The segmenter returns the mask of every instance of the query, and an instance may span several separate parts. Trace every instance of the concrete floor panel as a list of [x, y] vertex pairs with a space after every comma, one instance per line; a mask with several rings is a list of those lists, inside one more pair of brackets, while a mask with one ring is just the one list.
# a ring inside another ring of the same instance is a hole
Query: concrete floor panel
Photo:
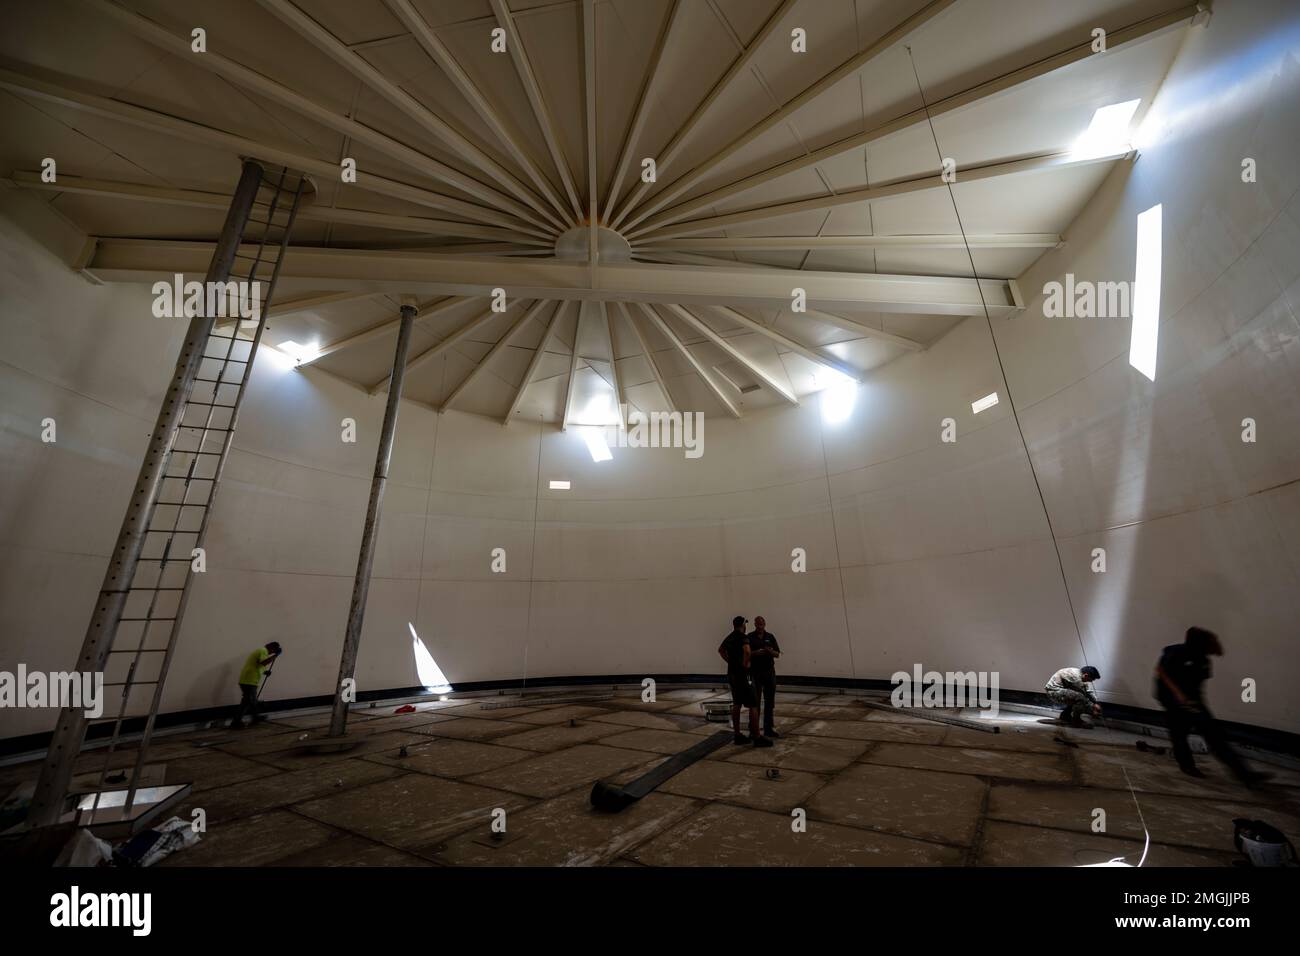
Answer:
[[646, 751], [668, 755], [678, 753], [690, 747], [700, 743], [700, 736], [680, 731], [646, 729], [625, 730], [602, 740], [603, 745]]
[[618, 734], [625, 728], [615, 724], [582, 720], [572, 727], [565, 723], [539, 727], [519, 733], [511, 734], [496, 741], [498, 745], [538, 752], [550, 752]]
[[412, 853], [377, 843], [358, 836], [349, 834], [274, 861], [273, 866], [284, 867], [428, 867], [436, 865]]
[[1231, 853], [1235, 852], [1232, 820], [1236, 818], [1263, 819], [1283, 831], [1294, 843], [1300, 840], [1300, 818], [1293, 814], [1249, 804], [1138, 793], [1136, 807], [1132, 793], [1120, 791], [994, 784], [987, 813], [990, 819], [1092, 833], [1095, 808], [1105, 809], [1106, 834], [1140, 841], [1144, 836], [1143, 819], [1154, 843], [1195, 847]]
[[771, 748], [755, 748], [751, 746], [728, 746], [717, 752], [718, 756], [739, 763], [824, 773], [839, 771], [850, 765], [868, 749], [869, 743], [860, 741], [793, 735], [777, 739]]
[[811, 820], [807, 822], [806, 832], [793, 833], [791, 816], [713, 803], [628, 855], [634, 861], [653, 866], [844, 866], [959, 865], [964, 854], [960, 849]]
[[859, 763], [846, 769], [810, 798], [808, 809], [810, 816], [842, 824], [881, 830], [909, 837], [965, 846], [973, 841], [981, 817], [987, 784], [972, 776]]
[[590, 805], [587, 792], [579, 790], [556, 797], [514, 814], [508, 818], [508, 832], [515, 838], [496, 846], [478, 834], [464, 834], [437, 848], [428, 848], [434, 859], [453, 865], [493, 866], [593, 866], [606, 864], [658, 834], [697, 809], [698, 803], [681, 797], [652, 793], [618, 813], [606, 813], [594, 810]]
[[407, 747], [408, 757], [389, 752], [367, 755], [365, 759], [407, 771], [426, 773], [441, 777], [460, 778], [505, 766], [532, 756], [531, 751], [456, 739], [426, 738]]
[[883, 721], [851, 720], [832, 720], [810, 720], [801, 724], [794, 732], [814, 736], [859, 740], [909, 742], [923, 744], [938, 744], [947, 733], [947, 728], [937, 725]]
[[471, 782], [540, 798], [552, 797], [579, 787], [590, 787], [596, 780], [605, 778], [617, 772], [646, 762], [645, 751], [622, 749], [595, 744], [583, 744], [555, 753], [542, 755], [495, 770], [467, 778]]
[[1062, 753], [1068, 749], [1067, 745], [1054, 740], [1054, 728], [1026, 727], [1022, 725], [1001, 725], [997, 734], [954, 726], [949, 726], [941, 742], [945, 746], [965, 747], [988, 750], [1010, 750], [1046, 753]]
[[[984, 829], [976, 864], [987, 866], [1026, 866], [1075, 867], [1101, 863], [1119, 857], [1135, 867], [1141, 859], [1144, 845], [1142, 840], [1132, 841], [1091, 833], [1080, 833], [993, 821], [988, 821]], [[1224, 866], [1233, 863], [1232, 855], [1154, 844], [1150, 847], [1144, 867]]]
[[413, 729], [412, 733], [441, 737], [472, 740], [488, 740], [515, 733], [535, 729], [534, 725], [502, 719], [490, 719], [474, 717], [462, 717], [455, 719], [421, 726]]
[[292, 750], [260, 755], [256, 759], [287, 770], [306, 769], [317, 765], [339, 762], [371, 754], [384, 753], [396, 754], [401, 747], [425, 742], [429, 738], [413, 733], [394, 731], [363, 735], [357, 735], [354, 746], [335, 752], [316, 752], [310, 749], [311, 744], [329, 743], [325, 740], [309, 741], [307, 746]]
[[493, 809], [503, 808], [508, 814], [533, 802], [516, 794], [417, 773], [407, 774], [296, 805], [294, 809], [300, 814], [387, 845], [411, 849], [443, 840], [454, 834], [473, 829], [489, 832]]
[[767, 778], [768, 768], [727, 761], [702, 760], [692, 765], [660, 786], [659, 791], [695, 798], [727, 802], [766, 811], [787, 813], [798, 806], [802, 806], [809, 796], [826, 784], [826, 776], [782, 768], [777, 779]]
[[265, 866], [294, 854], [323, 845], [337, 837], [337, 832], [329, 827], [285, 810], [275, 810], [213, 827], [210, 820], [208, 829], [195, 845], [164, 858], [158, 866]]
[[1071, 768], [1063, 755], [990, 750], [984, 749], [918, 745], [886, 742], [878, 745], [863, 758], [866, 763], [966, 774], [1058, 783], [1068, 782], [1071, 778]]
[[590, 720], [626, 726], [672, 731], [686, 729], [690, 722], [675, 716], [622, 710], [608, 712], [598, 715], [594, 715]]
[[274, 775], [224, 786], [193, 795], [176, 812], [187, 820], [193, 807], [203, 807], [210, 825], [222, 821], [249, 817], [275, 808], [357, 787], [394, 776], [399, 772], [395, 769], [364, 760], [349, 760], [322, 765], [293, 772], [274, 771]]

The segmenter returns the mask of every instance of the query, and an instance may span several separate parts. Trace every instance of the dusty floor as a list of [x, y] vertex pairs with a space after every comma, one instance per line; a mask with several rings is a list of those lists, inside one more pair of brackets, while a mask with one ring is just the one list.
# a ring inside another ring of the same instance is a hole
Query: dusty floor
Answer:
[[[1268, 790], [1251, 791], [1236, 785], [1213, 759], [1202, 755], [1203, 781], [1182, 776], [1170, 758], [1137, 752], [1132, 733], [1064, 730], [1031, 715], [1003, 713], [996, 735], [869, 709], [847, 694], [777, 693], [779, 741], [766, 751], [727, 744], [616, 816], [593, 811], [587, 799], [595, 779], [626, 782], [724, 726], [703, 721], [700, 700], [727, 695], [720, 688], [667, 691], [648, 704], [632, 689], [598, 702], [482, 709], [491, 698], [421, 703], [415, 713], [394, 716], [394, 705], [354, 711], [348, 729], [358, 746], [343, 754], [306, 753], [303, 746], [325, 733], [326, 713], [279, 718], [241, 732], [209, 730], [159, 738], [150, 755], [168, 782], [193, 782], [193, 794], [176, 812], [187, 820], [196, 806], [206, 811], [208, 831], [198, 845], [163, 862], [172, 866], [495, 865], [1081, 865], [1119, 857], [1137, 863], [1144, 833], [1124, 772], [1134, 787], [1152, 842], [1146, 866], [1222, 866], [1241, 859], [1232, 846], [1233, 817], [1265, 818], [1296, 841], [1300, 833], [1300, 772], [1267, 767], [1276, 776]], [[0, 769], [0, 791], [36, 773], [31, 764]], [[506, 812], [507, 834], [494, 840], [489, 827], [496, 809]], [[791, 828], [796, 808], [806, 811], [806, 831]], [[103, 758], [87, 755], [77, 770], [97, 769]], [[1105, 833], [1093, 832], [1098, 809], [1105, 811]], [[1061, 734], [1081, 745], [1073, 748], [1052, 739]]]

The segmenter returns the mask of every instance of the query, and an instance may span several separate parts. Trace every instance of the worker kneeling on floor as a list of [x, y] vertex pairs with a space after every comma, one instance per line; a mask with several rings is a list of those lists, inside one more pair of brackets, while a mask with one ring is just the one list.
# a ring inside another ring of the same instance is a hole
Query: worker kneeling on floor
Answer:
[[1052, 702], [1062, 707], [1060, 718], [1061, 722], [1073, 727], [1086, 728], [1091, 726], [1082, 720], [1083, 715], [1100, 716], [1101, 708], [1091, 690], [1087, 685], [1100, 679], [1099, 670], [1089, 665], [1081, 668], [1068, 667], [1060, 669], [1052, 675], [1045, 687], [1046, 694]]

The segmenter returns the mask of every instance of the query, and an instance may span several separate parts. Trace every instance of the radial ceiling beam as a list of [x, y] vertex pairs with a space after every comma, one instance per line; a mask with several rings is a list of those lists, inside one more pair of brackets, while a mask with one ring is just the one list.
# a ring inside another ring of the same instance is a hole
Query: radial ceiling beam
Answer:
[[198, 56], [193, 55], [189, 35], [179, 36], [149, 19], [126, 9], [111, 0], [81, 0], [115, 20], [141, 38], [251, 92], [275, 101], [304, 116], [371, 147], [417, 172], [435, 177], [468, 194], [511, 213], [523, 221], [542, 227], [543, 222], [526, 206], [455, 168], [439, 161], [347, 116], [332, 111], [290, 88], [211, 50]]
[[[502, 313], [496, 312], [489, 308], [461, 326], [431, 347], [408, 360], [405, 367], [406, 374], [427, 363], [455, 345]], [[367, 390], [372, 394], [381, 391], [386, 391], [389, 379], [385, 378], [371, 384]]]
[[564, 405], [561, 426], [561, 430], [567, 430], [568, 423], [571, 416], [579, 358], [579, 343], [583, 327], [584, 314], [583, 303], [579, 303], [570, 361], [570, 368], [566, 388]]
[[711, 311], [749, 330], [769, 338], [779, 346], [797, 354], [818, 365], [838, 372], [857, 382], [862, 382], [863, 372], [823, 350], [816, 350], [800, 343], [758, 321], [746, 316], [734, 309], [726, 306], [711, 306]]
[[598, 305], [603, 318], [609, 344], [610, 366], [616, 405], [621, 405], [625, 403], [625, 398], [620, 375], [617, 366], [617, 359], [614, 332], [614, 318], [609, 313], [606, 302], [602, 300]]
[[1022, 248], [1054, 248], [1062, 243], [1061, 235], [1048, 233], [978, 234], [964, 237], [959, 234], [803, 236], [719, 237], [668, 239], [657, 241], [654, 236], [648, 237], [643, 244], [632, 244], [633, 252], [720, 250], [734, 252], [784, 250], [835, 250], [904, 248], [965, 249], [967, 242], [973, 248], [1017, 249]]
[[678, 305], [668, 305], [666, 308], [708, 339], [757, 377], [781, 398], [792, 405], [799, 406], [799, 400], [789, 388], [738, 349], [728, 340], [715, 331], [699, 318]]
[[569, 215], [561, 198], [550, 181], [536, 164], [525, 145], [521, 134], [500, 113], [498, 109], [463, 68], [424, 18], [409, 0], [385, 0], [386, 5], [406, 27], [428, 55], [434, 60], [492, 132], [498, 141], [527, 174], [534, 184], [561, 217]]
[[[728, 184], [673, 207], [659, 221], [677, 221], [697, 211], [778, 179], [855, 151], [892, 134], [926, 122], [934, 118], [993, 97], [1011, 88], [1056, 71], [1094, 55], [1090, 36], [1088, 40], [1046, 58], [1035, 59], [1028, 65], [929, 104], [927, 108], [916, 109], [865, 132], [851, 136], [822, 148]], [[1107, 33], [1107, 55], [1124, 46], [1171, 30], [1191, 21], [1199, 8], [1199, 4], [1191, 4]], [[642, 220], [651, 209], [648, 205], [633, 222]]]
[[[583, 24], [585, 128], [586, 136], [588, 256], [594, 285], [596, 267], [600, 256], [597, 231], [599, 206], [597, 156], [596, 49], [595, 0], [583, 0]], [[565, 424], [567, 428], [567, 411]]]
[[[287, 294], [331, 290], [474, 296], [489, 296], [495, 288], [504, 288], [512, 298], [612, 300], [771, 308], [790, 306], [795, 287], [805, 290], [807, 307], [832, 311], [880, 311], [945, 315], [983, 315], [985, 303], [994, 318], [1019, 311], [1009, 280], [950, 277], [787, 270], [751, 265], [733, 268], [606, 262], [597, 267], [594, 284], [588, 263], [518, 257], [458, 258], [401, 250], [363, 250], [296, 246], [288, 249], [281, 263], [278, 289]], [[212, 244], [202, 242], [100, 238], [85, 270], [100, 281], [169, 282], [175, 273], [202, 274], [212, 254]]]
[[[679, 128], [656, 161], [658, 173], [668, 169], [682, 147], [687, 141], [698, 123], [730, 85], [751, 63], [754, 56], [768, 39], [784, 17], [797, 0], [783, 0], [779, 7], [771, 14], [748, 45], [742, 51], [726, 72], [714, 85], [706, 97]], [[650, 189], [652, 184], [642, 182], [630, 195], [611, 224], [611, 228], [617, 229]]]
[[[453, 221], [335, 208], [306, 204], [298, 209], [297, 218], [301, 220], [353, 225], [433, 236], [450, 236], [487, 239], [533, 246], [549, 251], [553, 249], [552, 241], [504, 228]], [[54, 192], [66, 192], [153, 203], [224, 211], [229, 205], [229, 195], [218, 192], [175, 188], [74, 176], [60, 172], [56, 182], [46, 183], [36, 171], [14, 171], [8, 181], [19, 187]]]
[[[299, 367], [308, 366], [330, 355], [348, 348], [371, 341], [397, 329], [400, 323], [399, 318], [383, 321], [369, 328], [337, 340], [323, 347], [314, 355], [299, 362]], [[413, 322], [435, 317], [448, 311], [466, 301], [464, 297], [454, 296], [422, 306], [414, 317]]]
[[282, 303], [274, 302], [266, 312], [267, 318], [275, 318], [287, 315], [296, 314], [330, 305], [343, 303], [372, 297], [374, 293], [358, 292], [327, 292]]
[[708, 373], [704, 367], [659, 314], [643, 303], [636, 303], [642, 311], [687, 361], [706, 384], [718, 400], [734, 418], [741, 418], [741, 412]]
[[[178, 118], [171, 115], [51, 83], [0, 67], [0, 87], [23, 96], [51, 102], [226, 151], [234, 157], [249, 156], [302, 171], [325, 181], [339, 176], [338, 165], [255, 140]], [[519, 224], [515, 218], [492, 209], [415, 186], [367, 173], [359, 178], [358, 186], [368, 191], [457, 214], [476, 222], [495, 224], [549, 239], [550, 233]]]
[[502, 426], [509, 425], [522, 402], [523, 394], [531, 383], [551, 341], [561, 315], [570, 304], [566, 302], [559, 302], [556, 306], [545, 332], [531, 359], [519, 386], [515, 391], [511, 404], [502, 420]]
[[671, 6], [663, 27], [659, 33], [633, 114], [633, 120], [626, 133], [622, 149], [611, 178], [605, 203], [604, 220], [610, 219], [633, 150], [641, 135], [647, 116], [652, 92], [660, 75], [660, 67], [668, 40], [677, 25], [685, 4], [680, 0], [670, 0]]
[[[751, 225], [805, 212], [832, 209], [937, 189], [944, 189], [949, 185], [941, 173], [801, 200], [746, 209], [727, 214], [669, 224], [675, 217], [676, 209], [646, 223], [630, 235], [634, 239], [652, 235], [654, 242], [704, 232], [714, 232], [738, 225]], [[961, 184], [1030, 172], [1108, 163], [1131, 157], [1134, 152], [1126, 150], [1097, 156], [1081, 156], [1069, 151], [1044, 154], [1017, 160], [999, 161], [957, 169], [955, 183]]]
[[546, 143], [548, 150], [572, 205], [576, 220], [580, 222], [584, 217], [571, 170], [560, 147], [553, 120], [545, 101], [513, 16], [503, 0], [489, 0], [498, 23], [506, 32], [507, 47]]
[[801, 271], [791, 267], [763, 264], [684, 252], [635, 249], [632, 253], [632, 260], [650, 263], [707, 266], [711, 267], [759, 269], [783, 269], [793, 272]]
[[669, 411], [677, 410], [666, 383], [665, 377], [653, 353], [641, 328], [634, 320], [624, 302], [616, 300], [615, 305], [622, 313], [626, 323], [632, 330], [636, 338], [654, 378], [661, 392]]
[[808, 309], [806, 313], [808, 318], [818, 320], [864, 337], [882, 341], [909, 351], [923, 351], [927, 347], [922, 343], [910, 338], [893, 334], [842, 316], [817, 310]]
[[545, 308], [550, 303], [540, 299], [520, 316], [491, 348], [481, 360], [474, 365], [468, 373], [439, 407], [439, 414], [450, 408], [453, 404], [473, 382], [481, 372], [485, 370], [496, 356], [507, 348], [514, 337], [525, 325]]
[[687, 191], [764, 134], [787, 120], [796, 112], [838, 84], [861, 70], [882, 53], [901, 41], [952, 5], [957, 0], [932, 0], [918, 11], [901, 22], [879, 39], [785, 103], [746, 132], [675, 180], [645, 204], [627, 224], [630, 228], [659, 210]]
[[[473, 142], [427, 107], [381, 73], [361, 56], [288, 0], [257, 0], [262, 5], [297, 33], [358, 78], [367, 87], [402, 112], [474, 168], [481, 169], [511, 194], [541, 215], [562, 232], [567, 226], [539, 197]], [[414, 26], [408, 23], [413, 35], [424, 45]], [[404, 4], [406, 0], [390, 0], [389, 5]], [[411, 9], [411, 14], [423, 24], [423, 20]]]

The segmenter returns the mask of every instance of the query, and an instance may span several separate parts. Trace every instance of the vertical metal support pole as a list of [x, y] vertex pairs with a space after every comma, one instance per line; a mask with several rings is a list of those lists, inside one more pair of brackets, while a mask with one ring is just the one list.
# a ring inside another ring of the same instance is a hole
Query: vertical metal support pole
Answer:
[[[75, 669], [84, 673], [102, 673], [121, 619], [148, 530], [148, 525], [161, 489], [174, 440], [214, 322], [214, 316], [197, 315], [192, 318], [164, 399], [133, 491]], [[81, 749], [88, 722], [83, 709], [67, 707], [60, 712], [27, 818], [31, 826], [51, 826], [61, 819], [74, 765]], [[227, 282], [262, 176], [262, 166], [246, 160], [206, 276], [208, 282]]]
[[417, 311], [415, 305], [403, 304], [400, 311], [401, 315], [397, 345], [387, 396], [387, 401], [379, 443], [360, 549], [330, 726], [329, 737], [345, 735], [349, 702], [344, 700], [344, 683], [354, 677], [373, 562], [381, 509], [387, 479], [414, 316]]

